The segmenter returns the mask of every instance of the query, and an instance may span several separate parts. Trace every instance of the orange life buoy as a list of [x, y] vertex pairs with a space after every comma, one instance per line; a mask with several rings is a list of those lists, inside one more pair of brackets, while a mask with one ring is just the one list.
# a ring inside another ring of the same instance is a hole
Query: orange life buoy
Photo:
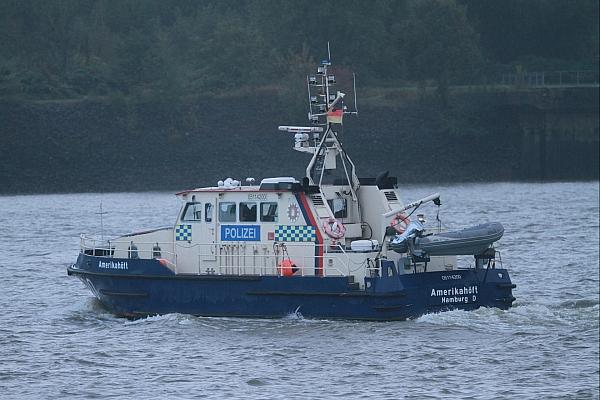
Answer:
[[341, 222], [331, 216], [323, 225], [324, 230], [327, 235], [334, 239], [339, 239], [344, 237], [346, 230], [345, 226]]
[[398, 234], [400, 234], [404, 233], [410, 221], [409, 217], [405, 214], [405, 213], [401, 212], [395, 215], [390, 224]]
[[280, 276], [288, 277], [292, 276], [297, 270], [298, 272], [298, 267], [289, 259], [285, 259], [281, 261], [277, 267], [278, 272]]

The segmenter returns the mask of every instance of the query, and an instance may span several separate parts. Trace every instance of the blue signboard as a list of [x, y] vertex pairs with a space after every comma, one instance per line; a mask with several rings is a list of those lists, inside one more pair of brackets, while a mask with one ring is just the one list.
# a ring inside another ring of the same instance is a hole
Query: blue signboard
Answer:
[[260, 241], [260, 225], [221, 225], [221, 241]]

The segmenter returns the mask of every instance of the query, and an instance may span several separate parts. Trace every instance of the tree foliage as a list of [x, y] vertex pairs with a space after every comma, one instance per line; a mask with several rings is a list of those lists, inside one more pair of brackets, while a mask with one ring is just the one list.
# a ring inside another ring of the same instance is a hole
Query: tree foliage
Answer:
[[526, 63], [528, 59], [543, 60], [546, 65], [598, 66], [598, 0], [592, 0], [439, 0], [310, 1], [302, 0], [68, 0], [4, 0], [0, 7], [0, 96], [23, 95], [39, 98], [67, 98], [88, 95], [126, 95], [173, 96], [214, 93], [281, 82], [291, 74], [307, 73], [307, 57], [323, 58], [328, 40], [331, 44], [333, 61], [339, 66], [351, 66], [365, 83], [376, 82], [396, 83], [433, 80], [442, 89], [453, 83], [475, 80], [483, 65]]
[[481, 61], [481, 54], [479, 46], [479, 37], [467, 21], [465, 7], [459, 5], [453, 0], [424, 0], [414, 4], [410, 16], [403, 30], [405, 34], [403, 46], [403, 53], [406, 57], [410, 75], [418, 80], [435, 79], [439, 93], [444, 100], [447, 89], [451, 81], [464, 80], [473, 76]]

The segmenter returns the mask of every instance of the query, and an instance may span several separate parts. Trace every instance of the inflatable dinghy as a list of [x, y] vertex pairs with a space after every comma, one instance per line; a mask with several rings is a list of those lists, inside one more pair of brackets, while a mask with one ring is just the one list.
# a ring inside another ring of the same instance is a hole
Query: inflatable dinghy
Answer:
[[416, 221], [410, 223], [406, 231], [402, 234], [395, 237], [390, 244], [390, 248], [398, 253], [415, 252], [422, 252], [430, 256], [469, 255], [477, 255], [482, 253], [503, 236], [504, 230], [503, 225], [497, 222], [492, 222], [478, 225], [460, 230], [427, 235], [422, 234], [424, 230], [422, 225]]

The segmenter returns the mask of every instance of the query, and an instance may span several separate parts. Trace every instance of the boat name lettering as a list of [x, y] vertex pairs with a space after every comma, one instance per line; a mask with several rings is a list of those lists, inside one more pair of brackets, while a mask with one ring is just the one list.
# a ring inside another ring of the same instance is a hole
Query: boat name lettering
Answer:
[[435, 299], [443, 305], [452, 304], [463, 303], [461, 304], [473, 303], [477, 301], [478, 290], [478, 286], [474, 285], [469, 286], [457, 287], [445, 289], [431, 289], [430, 298]]
[[260, 225], [221, 225], [221, 241], [260, 241]]
[[248, 196], [248, 200], [267, 200], [267, 194], [265, 193], [249, 193]]
[[443, 280], [458, 280], [462, 279], [462, 275], [458, 274], [454, 274], [456, 275], [442, 275], [441, 278]]
[[128, 268], [128, 263], [125, 261], [117, 261], [119, 262], [111, 261], [99, 261], [98, 266], [99, 268], [112, 269], [116, 269], [127, 270]]

